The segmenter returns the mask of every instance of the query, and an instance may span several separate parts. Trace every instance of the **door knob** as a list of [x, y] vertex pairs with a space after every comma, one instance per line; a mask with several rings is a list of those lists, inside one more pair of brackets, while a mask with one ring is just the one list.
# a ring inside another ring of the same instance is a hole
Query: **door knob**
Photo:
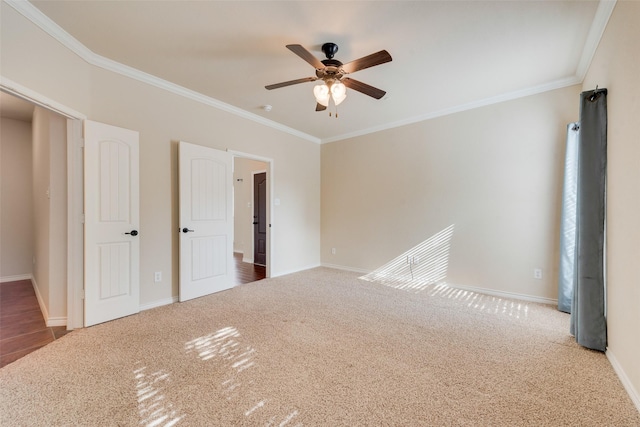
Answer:
[[253, 222], [253, 225], [255, 225], [259, 224], [259, 222]]
[[182, 229], [182, 231], [183, 233], [194, 232], [194, 230], [189, 229], [185, 227], [185, 228]]
[[131, 232], [123, 233], [129, 235], [134, 236], [134, 237], [138, 235], [138, 231], [136, 230], [132, 230]]

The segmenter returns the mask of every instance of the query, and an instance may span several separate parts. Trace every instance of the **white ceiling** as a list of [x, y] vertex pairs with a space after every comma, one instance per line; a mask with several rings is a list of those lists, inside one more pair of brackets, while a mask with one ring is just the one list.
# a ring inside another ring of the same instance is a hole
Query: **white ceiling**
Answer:
[[[319, 142], [327, 142], [483, 105], [581, 82], [612, 9], [612, 2], [584, 1], [219, 1], [47, 1], [30, 2], [94, 54], [131, 67], [206, 96], [213, 104], [264, 121], [271, 121]], [[265, 85], [314, 75], [314, 68], [284, 47], [288, 44], [301, 44], [319, 58], [325, 59], [319, 47], [325, 42], [336, 42], [340, 48], [335, 58], [345, 63], [386, 48], [394, 61], [351, 74], [356, 79], [387, 91], [387, 95], [379, 101], [349, 89], [347, 99], [338, 107], [339, 118], [329, 117], [328, 112], [316, 112], [312, 90], [315, 83], [306, 83], [268, 91]], [[261, 107], [267, 104], [274, 106], [271, 112], [265, 112]]]

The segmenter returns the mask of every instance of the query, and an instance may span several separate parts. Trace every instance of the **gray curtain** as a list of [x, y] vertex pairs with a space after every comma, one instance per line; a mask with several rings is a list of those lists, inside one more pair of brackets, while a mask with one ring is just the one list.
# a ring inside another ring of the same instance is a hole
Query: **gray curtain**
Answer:
[[560, 257], [558, 291], [558, 309], [569, 314], [572, 306], [575, 265], [576, 221], [577, 177], [578, 172], [577, 165], [578, 157], [579, 123], [570, 123], [567, 127], [567, 136], [565, 162], [560, 239]]
[[570, 331], [581, 346], [605, 352], [607, 344], [607, 336], [605, 306], [604, 244], [606, 201], [605, 197], [606, 183], [607, 148], [607, 89], [602, 89], [580, 93], [580, 105], [579, 138], [576, 210], [575, 261]]

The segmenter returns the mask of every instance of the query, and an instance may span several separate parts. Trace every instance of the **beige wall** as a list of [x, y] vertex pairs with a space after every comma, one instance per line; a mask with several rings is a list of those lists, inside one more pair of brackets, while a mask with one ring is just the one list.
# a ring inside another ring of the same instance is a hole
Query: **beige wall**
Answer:
[[607, 269], [608, 355], [618, 362], [628, 381], [625, 385], [632, 390], [636, 404], [640, 410], [640, 226], [638, 219], [640, 210], [640, 141], [638, 125], [640, 114], [640, 2], [618, 1], [609, 22], [584, 82], [583, 90], [592, 90], [597, 86], [608, 89], [608, 140], [607, 227]]
[[[254, 228], [253, 223], [253, 173], [259, 171], [267, 171], [267, 164], [263, 162], [237, 157], [234, 163], [234, 248], [234, 252], [238, 252], [243, 253], [243, 259], [246, 262], [253, 262], [254, 255], [253, 252], [253, 232]], [[238, 179], [242, 179], [239, 183]]]
[[[275, 276], [320, 265], [320, 145], [168, 92], [158, 88], [90, 65], [74, 55], [3, 2], [1, 6], [1, 75], [86, 115], [89, 119], [135, 130], [140, 132], [141, 272], [141, 305], [146, 306], [168, 302], [178, 294], [178, 241], [177, 142], [181, 140], [218, 149], [228, 149], [273, 159], [274, 194], [282, 203], [273, 207], [271, 275]], [[153, 279], [155, 271], [162, 271], [164, 281], [155, 283]]]
[[50, 324], [63, 324], [66, 317], [66, 297], [67, 293], [66, 260], [67, 245], [66, 241], [67, 221], [66, 169], [66, 119], [40, 107], [35, 107], [32, 125], [33, 141], [33, 197], [34, 219], [33, 223], [35, 262], [33, 270], [33, 278], [46, 321]]
[[[272, 207], [273, 217], [271, 233], [274, 248], [271, 260], [271, 275], [275, 276], [319, 265], [320, 229], [320, 146], [242, 118], [195, 102], [143, 83], [100, 69], [93, 69], [92, 74], [91, 119], [122, 127], [140, 131], [141, 249], [141, 304], [151, 304], [155, 301], [164, 301], [178, 294], [178, 234], [171, 231], [178, 229], [177, 146], [179, 140], [223, 150], [227, 149], [273, 159], [274, 197], [281, 199], [281, 205]], [[153, 282], [154, 271], [161, 271], [166, 279], [158, 284]]]
[[32, 148], [32, 139], [31, 122], [2, 118], [0, 122], [0, 252], [0, 278], [9, 278], [13, 276], [30, 276], [32, 272], [32, 258], [34, 254], [33, 219]]
[[[577, 119], [579, 86], [574, 86], [352, 139], [322, 146], [322, 263], [370, 272], [377, 269], [453, 224], [445, 281], [451, 284], [550, 299], [557, 298], [557, 283], [560, 200], [567, 123]], [[543, 280], [533, 279], [533, 269], [543, 268]], [[430, 254], [422, 254], [421, 263], [429, 261]]]
[[33, 277], [40, 301], [48, 307], [49, 295], [49, 259], [50, 205], [48, 196], [49, 190], [50, 168], [49, 115], [47, 111], [38, 107], [34, 112], [32, 125], [33, 135], [33, 197], [34, 219], [33, 227], [34, 231], [34, 250], [35, 262], [33, 268]]
[[89, 64], [61, 44], [55, 41], [44, 32], [2, 1], [0, 7], [0, 41], [1, 45], [0, 54], [0, 72], [2, 76], [20, 84], [34, 91], [77, 111], [86, 112], [89, 105], [90, 87]]

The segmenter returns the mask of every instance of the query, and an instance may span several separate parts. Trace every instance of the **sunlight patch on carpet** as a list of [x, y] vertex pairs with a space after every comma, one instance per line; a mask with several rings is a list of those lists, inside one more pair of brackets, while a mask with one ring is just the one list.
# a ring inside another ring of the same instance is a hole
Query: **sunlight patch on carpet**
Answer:
[[[138, 410], [140, 418], [140, 425], [147, 427], [153, 427], [160, 426], [171, 427], [178, 423], [185, 415], [179, 415], [179, 411], [175, 409], [172, 403], [167, 401], [163, 391], [170, 376], [167, 372], [160, 370], [153, 372], [148, 372], [147, 366], [141, 366], [136, 368], [133, 372], [136, 383], [136, 388], [138, 404]], [[136, 364], [139, 366], [140, 362]]]
[[443, 283], [440, 283], [431, 287], [428, 292], [428, 295], [436, 297], [451, 299], [462, 303], [466, 306], [474, 310], [486, 313], [498, 315], [503, 315], [520, 319], [524, 319], [528, 318], [529, 310], [529, 305], [525, 302], [506, 299], [463, 289]]

